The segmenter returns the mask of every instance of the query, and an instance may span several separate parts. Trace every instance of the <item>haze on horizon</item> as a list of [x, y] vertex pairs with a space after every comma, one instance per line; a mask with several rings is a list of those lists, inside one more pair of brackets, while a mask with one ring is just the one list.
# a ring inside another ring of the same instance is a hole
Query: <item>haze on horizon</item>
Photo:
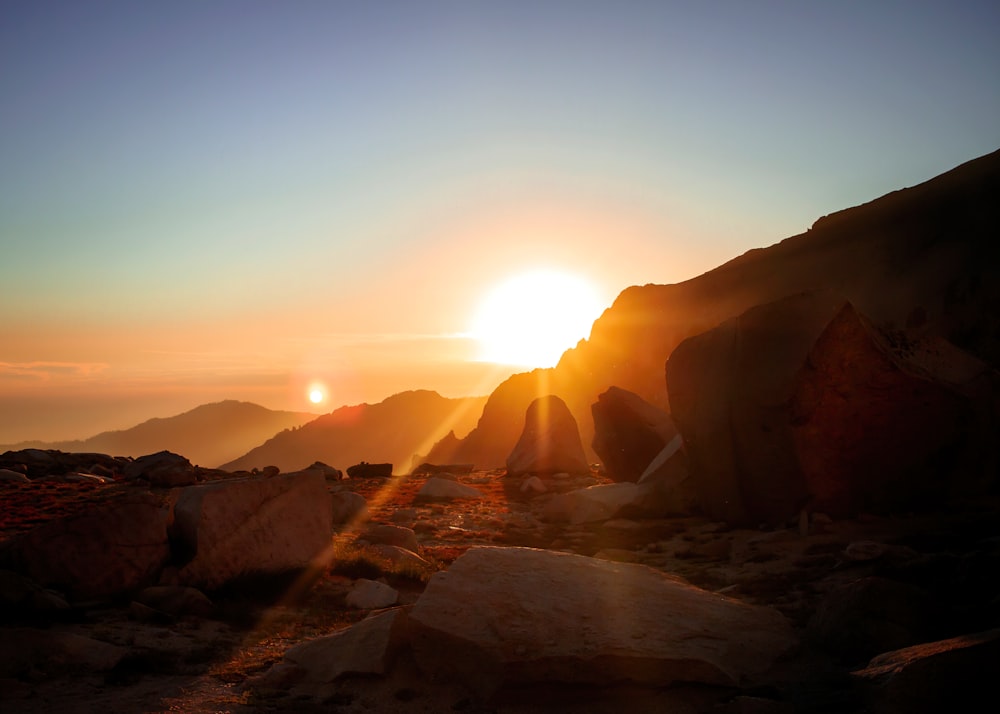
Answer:
[[682, 282], [744, 252], [804, 231], [818, 217], [926, 179], [1000, 147], [999, 7], [994, 3], [679, 3], [544, 2], [210, 3], [43, 2], [4, 2], [0, 19], [0, 442], [80, 438], [225, 399], [249, 400], [276, 409], [325, 411], [419, 387], [451, 396], [485, 394], [522, 366], [492, 362], [476, 334], [491, 291], [508, 280], [547, 269], [588, 284], [603, 307], [630, 284]]

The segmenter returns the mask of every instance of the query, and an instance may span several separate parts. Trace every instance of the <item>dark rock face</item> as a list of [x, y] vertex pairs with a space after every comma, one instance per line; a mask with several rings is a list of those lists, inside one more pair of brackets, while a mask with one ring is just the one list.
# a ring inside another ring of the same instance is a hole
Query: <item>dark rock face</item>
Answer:
[[97, 453], [69, 453], [57, 450], [32, 448], [6, 452], [0, 456], [0, 468], [22, 473], [32, 480], [53, 476], [61, 476], [67, 473], [85, 473], [109, 476], [119, 472], [128, 465], [129, 460], [121, 457], [115, 457]]
[[162, 451], [139, 457], [126, 467], [124, 471], [124, 478], [128, 480], [145, 479], [152, 487], [174, 487], [194, 485], [198, 480], [198, 474], [188, 459], [182, 456], [166, 451]]
[[484, 469], [501, 465], [517, 438], [520, 418], [529, 402], [541, 394], [558, 394], [569, 406], [588, 445], [593, 433], [590, 406], [612, 384], [631, 391], [657, 407], [673, 412], [663, 380], [663, 365], [678, 344], [754, 307], [806, 291], [824, 289], [842, 295], [878, 325], [918, 326], [924, 335], [941, 336], [994, 367], [1000, 366], [1000, 241], [994, 240], [1000, 220], [1000, 150], [967, 163], [926, 182], [819, 219], [810, 230], [769, 247], [751, 251], [703, 275], [675, 285], [649, 285], [628, 287], [594, 324], [590, 338], [564, 354], [557, 368], [513, 375], [491, 394], [478, 425], [467, 437], [426, 461], [469, 461]]
[[390, 463], [380, 463], [374, 464], [362, 462], [347, 468], [347, 473], [350, 478], [388, 478], [392, 476], [393, 465]]
[[652, 461], [677, 434], [669, 414], [649, 403], [633, 392], [616, 387], [611, 387], [599, 396], [597, 401], [591, 406], [595, 431], [592, 447], [603, 462], [610, 477], [616, 481], [637, 481]]
[[95, 505], [78, 514], [46, 523], [24, 534], [9, 545], [5, 559], [11, 559], [16, 568], [41, 585], [60, 589], [75, 599], [111, 597], [150, 584], [155, 581], [170, 555], [167, 531], [168, 511], [152, 494], [139, 494], [107, 503]]
[[524, 428], [520, 439], [507, 459], [508, 477], [529, 474], [552, 474], [562, 472], [573, 474], [589, 473], [589, 466], [585, 457], [576, 422], [565, 403], [558, 397], [551, 395], [534, 400], [526, 411]]
[[[755, 308], [677, 346], [665, 369], [675, 422], [682, 433], [700, 505], [707, 514], [733, 523], [783, 522], [803, 507], [836, 515], [916, 505], [949, 492], [947, 467], [963, 447], [962, 438], [972, 420], [972, 405], [955, 387], [929, 373], [915, 356], [921, 349], [895, 350], [847, 301], [828, 293], [807, 293]], [[954, 366], [962, 357], [944, 360]]]

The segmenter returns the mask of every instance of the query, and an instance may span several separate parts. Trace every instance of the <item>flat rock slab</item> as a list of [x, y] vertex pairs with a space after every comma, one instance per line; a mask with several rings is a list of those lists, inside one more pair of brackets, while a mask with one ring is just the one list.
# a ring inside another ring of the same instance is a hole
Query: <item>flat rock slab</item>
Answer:
[[459, 557], [447, 572], [434, 574], [410, 615], [411, 642], [417, 664], [430, 678], [458, 680], [486, 697], [506, 683], [539, 682], [606, 684], [629, 682], [661, 687], [676, 682], [694, 682], [726, 686], [739, 685], [766, 671], [775, 659], [797, 645], [789, 622], [774, 609], [754, 606], [694, 587], [683, 580], [640, 565], [611, 562], [570, 554], [524, 548], [476, 547]]
[[284, 663], [303, 668], [304, 680], [315, 682], [332, 682], [346, 675], [355, 674], [383, 674], [387, 672], [404, 636], [406, 613], [398, 608], [371, 616], [350, 627], [331, 635], [304, 642], [289, 649], [284, 656]]
[[453, 481], [438, 477], [430, 477], [415, 496], [415, 501], [432, 501], [436, 500], [445, 501], [457, 499], [482, 499], [486, 496], [478, 489]]
[[264, 478], [236, 479], [189, 487], [182, 491], [175, 506], [174, 538], [194, 554], [192, 560], [179, 570], [180, 584], [212, 590], [242, 576], [279, 573], [309, 566], [329, 546], [331, 539], [331, 502], [322, 474], [312, 471]]

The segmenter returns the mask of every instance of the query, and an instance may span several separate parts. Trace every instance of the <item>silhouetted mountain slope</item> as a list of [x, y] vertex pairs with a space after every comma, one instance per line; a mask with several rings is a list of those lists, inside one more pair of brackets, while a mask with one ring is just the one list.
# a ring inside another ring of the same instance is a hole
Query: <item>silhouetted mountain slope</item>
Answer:
[[755, 306], [808, 290], [827, 289], [842, 295], [878, 324], [915, 327], [946, 338], [997, 367], [1000, 361], [1000, 150], [967, 163], [922, 184], [888, 194], [877, 200], [823, 217], [806, 232], [767, 248], [753, 250], [703, 275], [679, 284], [637, 286], [626, 289], [594, 324], [590, 338], [564, 354], [556, 368], [514, 375], [491, 394], [477, 428], [458, 444], [431, 452], [430, 460], [474, 462], [483, 467], [500, 466], [518, 438], [528, 404], [537, 396], [553, 392], [564, 399], [577, 419], [588, 454], [594, 427], [589, 407], [608, 386], [623, 387], [668, 410], [664, 362], [679, 343]]
[[432, 445], [452, 431], [465, 435], [472, 427], [485, 402], [485, 397], [448, 399], [432, 391], [418, 390], [396, 394], [379, 403], [342, 407], [299, 428], [282, 432], [243, 456], [221, 467], [228, 470], [246, 470], [274, 465], [286, 471], [300, 469], [318, 460], [342, 469], [361, 461], [394, 463], [394, 473], [406, 473], [415, 454], [426, 453]]
[[212, 468], [242, 453], [284, 429], [297, 426], [316, 418], [315, 414], [300, 412], [274, 411], [253, 403], [227, 400], [221, 402], [202, 405], [182, 414], [166, 418], [154, 418], [126, 430], [104, 432], [84, 440], [56, 442], [25, 442], [7, 447], [0, 447], [0, 450], [32, 448], [55, 449], [68, 452], [94, 452], [134, 457], [166, 450], [186, 456], [192, 463]]

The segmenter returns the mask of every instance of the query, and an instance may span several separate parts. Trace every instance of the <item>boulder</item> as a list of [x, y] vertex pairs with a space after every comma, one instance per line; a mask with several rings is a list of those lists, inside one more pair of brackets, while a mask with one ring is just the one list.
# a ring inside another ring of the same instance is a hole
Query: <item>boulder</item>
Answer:
[[592, 447], [604, 464], [608, 476], [616, 481], [637, 481], [653, 460], [678, 434], [669, 414], [649, 403], [633, 392], [616, 387], [612, 387], [598, 396], [598, 401], [591, 406], [595, 430]]
[[776, 610], [750, 605], [695, 587], [680, 579], [641, 565], [612, 562], [571, 554], [525, 548], [473, 547], [457, 559], [447, 571], [434, 574], [410, 614], [411, 643], [417, 665], [432, 679], [456, 679], [486, 697], [504, 684], [536, 682], [586, 683], [592, 685], [632, 682], [662, 687], [678, 681], [728, 686], [750, 683], [797, 643], [789, 622]]
[[350, 478], [391, 478], [393, 466], [391, 463], [383, 463], [373, 464], [364, 462], [348, 467], [347, 473]]
[[1000, 671], [1000, 628], [938, 641], [924, 643], [882, 654], [871, 660], [867, 667], [852, 674], [868, 689], [868, 698], [871, 704], [866, 710], [882, 714], [918, 714], [948, 711], [981, 711], [994, 695], [997, 675]]
[[153, 454], [142, 456], [136, 459], [125, 468], [123, 475], [126, 480], [145, 479], [151, 486], [167, 488], [194, 485], [198, 480], [198, 474], [187, 458], [168, 451], [161, 451]]
[[587, 474], [590, 469], [584, 453], [576, 421], [563, 400], [553, 394], [533, 400], [527, 409], [524, 428], [519, 440], [508, 457], [506, 464], [508, 476], [538, 474], [550, 475], [559, 472], [574, 474]]
[[199, 590], [195, 588], [179, 586], [162, 585], [145, 588], [135, 596], [134, 601], [163, 613], [174, 616], [189, 616], [207, 617], [211, 615], [214, 609], [212, 601]]
[[23, 534], [10, 543], [8, 556], [20, 571], [42, 586], [57, 588], [75, 599], [103, 598], [123, 594], [154, 582], [170, 555], [167, 530], [168, 510], [154, 495], [148, 493], [92, 503], [76, 513], [43, 524]]
[[128, 649], [87, 637], [67, 632], [29, 628], [11, 628], [3, 630], [3, 636], [0, 640], [0, 677], [22, 677], [33, 669], [48, 676], [72, 673], [106, 671], [116, 666], [127, 653]]
[[344, 477], [344, 473], [339, 469], [330, 466], [320, 461], [317, 461], [302, 470], [317, 470], [321, 472], [327, 480], [342, 480]]
[[323, 476], [317, 471], [263, 478], [232, 479], [188, 487], [181, 492], [174, 507], [175, 519], [171, 531], [176, 543], [192, 557], [178, 572], [179, 583], [209, 590], [216, 589], [234, 579], [246, 576], [276, 574], [307, 567], [327, 549], [331, 541], [331, 502]]
[[332, 525], [342, 525], [367, 520], [368, 515], [367, 502], [361, 494], [346, 490], [332, 493], [330, 496], [332, 512]]
[[482, 499], [486, 496], [477, 489], [451, 480], [438, 477], [430, 477], [415, 495], [415, 501], [445, 501], [457, 499]]
[[283, 662], [276, 664], [300, 668], [301, 678], [308, 682], [323, 683], [333, 682], [345, 676], [355, 674], [385, 674], [389, 669], [405, 637], [406, 615], [402, 609], [396, 609], [372, 615], [354, 625], [328, 636], [306, 641], [291, 648], [284, 655]]
[[625, 483], [603, 484], [552, 496], [544, 505], [541, 516], [544, 520], [552, 522], [567, 522], [571, 524], [577, 524], [600, 521], [610, 519], [624, 507], [635, 502], [641, 489], [636, 483]]
[[357, 537], [357, 541], [372, 544], [384, 544], [398, 546], [416, 553], [420, 552], [420, 545], [412, 528], [387, 524], [375, 524], [367, 528]]
[[346, 605], [358, 609], [378, 609], [388, 607], [396, 604], [399, 594], [395, 589], [384, 583], [368, 579], [358, 579], [346, 597]]
[[896, 348], [849, 303], [830, 293], [805, 293], [753, 309], [677, 346], [667, 363], [666, 374], [673, 419], [682, 435], [700, 506], [708, 516], [737, 524], [785, 522], [806, 508], [845, 518], [862, 510], [872, 511], [908, 507], [941, 493], [971, 411], [957, 391], [912, 362], [910, 345], [896, 335]]
[[23, 473], [4, 468], [0, 468], [0, 481], [26, 483], [30, 482], [30, 479]]

